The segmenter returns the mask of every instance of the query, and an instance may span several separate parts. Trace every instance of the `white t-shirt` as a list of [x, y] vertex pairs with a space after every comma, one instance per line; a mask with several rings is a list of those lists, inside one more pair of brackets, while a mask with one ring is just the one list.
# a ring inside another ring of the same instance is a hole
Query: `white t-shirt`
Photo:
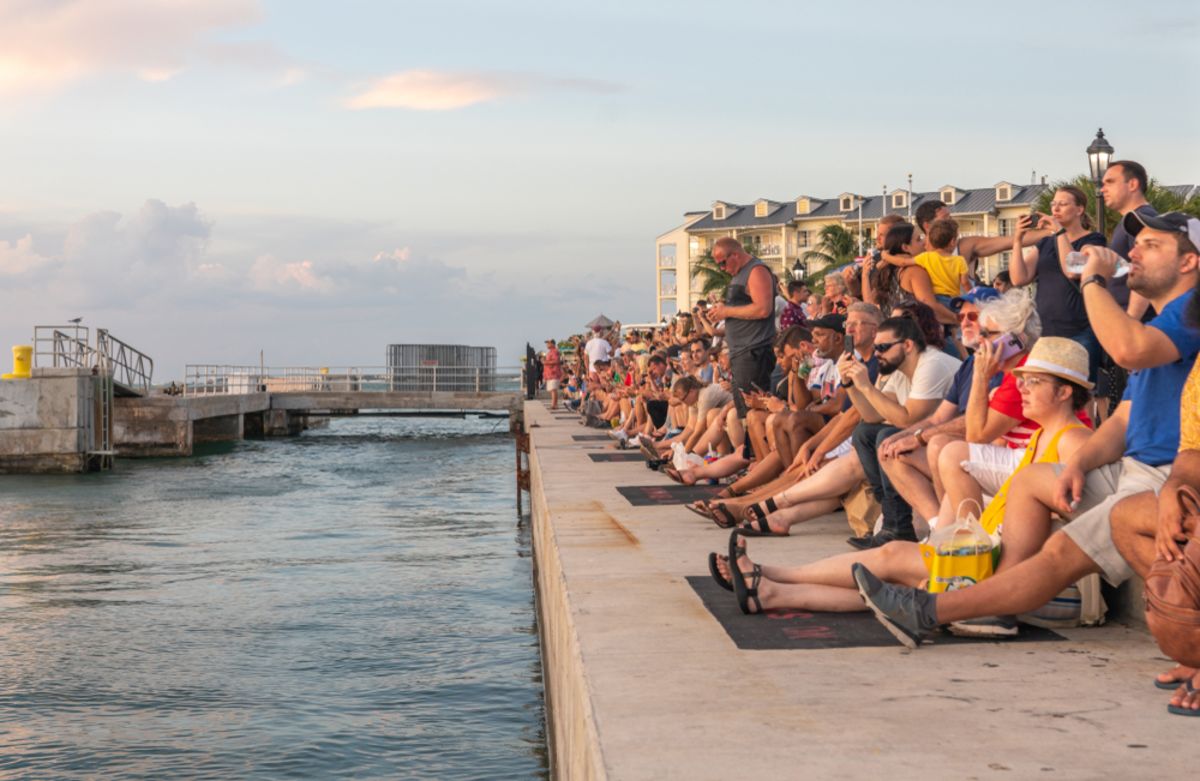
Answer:
[[943, 399], [953, 382], [954, 375], [960, 365], [961, 361], [936, 348], [930, 347], [921, 353], [911, 381], [902, 371], [898, 370], [887, 376], [881, 375], [879, 379], [883, 384], [879, 387], [883, 392], [894, 394], [898, 402], [903, 405], [910, 398], [918, 400]]
[[610, 359], [612, 354], [612, 348], [610, 343], [606, 340], [596, 335], [586, 343], [584, 347], [584, 351], [587, 355], [589, 360], [589, 372], [593, 370], [594, 365], [597, 361]]
[[811, 371], [808, 378], [808, 388], [818, 392], [819, 401], [823, 402], [828, 400], [834, 396], [840, 386], [840, 373], [835, 360], [827, 359]]
[[699, 418], [702, 426], [708, 410], [722, 407], [732, 401], [732, 395], [724, 387], [717, 383], [713, 383], [700, 390], [697, 406]]

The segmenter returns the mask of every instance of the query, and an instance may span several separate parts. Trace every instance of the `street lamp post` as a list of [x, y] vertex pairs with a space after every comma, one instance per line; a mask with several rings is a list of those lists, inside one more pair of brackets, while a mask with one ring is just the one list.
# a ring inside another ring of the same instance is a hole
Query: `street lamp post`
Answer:
[[1103, 177], [1111, 161], [1114, 150], [1105, 137], [1101, 128], [1087, 149], [1087, 153], [1091, 175], [1095, 185], [1097, 230], [1104, 235], [1106, 229], [1106, 208], [1101, 188]]
[[907, 216], [909, 221], [911, 222], [912, 216], [913, 186], [912, 188], [913, 178], [913, 174], [907, 174], [908, 192], [906, 200], [907, 206]]
[[857, 203], [858, 217], [859, 256], [865, 255], [865, 244], [863, 230], [863, 206], [864, 200], [861, 196], [856, 196]]
[[797, 259], [792, 267], [790, 272], [793, 280], [796, 281], [804, 281], [807, 276], [807, 265], [802, 260]]

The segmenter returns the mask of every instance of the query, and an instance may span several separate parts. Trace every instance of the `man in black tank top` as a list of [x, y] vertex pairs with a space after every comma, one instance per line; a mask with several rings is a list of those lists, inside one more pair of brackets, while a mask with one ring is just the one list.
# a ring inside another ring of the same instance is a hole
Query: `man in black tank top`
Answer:
[[713, 260], [732, 276], [723, 302], [709, 308], [710, 322], [725, 321], [724, 337], [729, 349], [733, 386], [733, 397], [740, 417], [745, 419], [747, 408], [742, 393], [768, 388], [775, 363], [773, 344], [775, 336], [774, 307], [775, 277], [766, 265], [746, 252], [734, 238], [718, 239], [712, 250]]

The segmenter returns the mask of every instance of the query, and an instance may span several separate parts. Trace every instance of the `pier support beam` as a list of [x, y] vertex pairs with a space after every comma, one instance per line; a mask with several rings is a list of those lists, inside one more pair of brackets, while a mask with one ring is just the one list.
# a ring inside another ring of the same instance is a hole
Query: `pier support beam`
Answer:
[[196, 420], [192, 421], [192, 439], [194, 444], [213, 442], [240, 441], [243, 437], [243, 414], [233, 414]]

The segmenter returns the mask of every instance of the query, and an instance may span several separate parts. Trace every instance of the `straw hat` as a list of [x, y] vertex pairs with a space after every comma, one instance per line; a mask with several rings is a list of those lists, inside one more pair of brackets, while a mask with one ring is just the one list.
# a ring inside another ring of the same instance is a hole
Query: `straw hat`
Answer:
[[1080, 344], [1068, 338], [1051, 336], [1038, 339], [1031, 350], [1025, 363], [1012, 370], [1014, 374], [1029, 373], [1039, 373], [1051, 375], [1091, 390], [1094, 386], [1088, 379], [1089, 371], [1089, 358], [1087, 350]]

